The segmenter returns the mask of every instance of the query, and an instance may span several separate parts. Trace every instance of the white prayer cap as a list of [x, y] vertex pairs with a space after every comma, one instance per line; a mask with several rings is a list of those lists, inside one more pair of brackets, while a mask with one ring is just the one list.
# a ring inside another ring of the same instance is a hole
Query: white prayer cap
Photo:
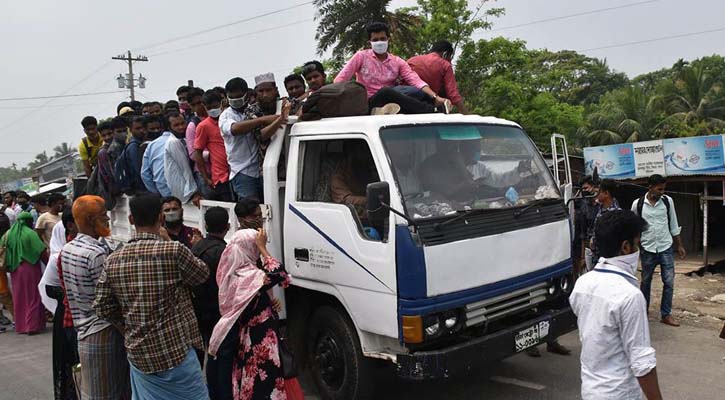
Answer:
[[255, 78], [255, 86], [258, 86], [263, 83], [271, 83], [276, 84], [275, 78], [273, 73], [269, 72], [271, 73], [266, 73], [258, 75]]

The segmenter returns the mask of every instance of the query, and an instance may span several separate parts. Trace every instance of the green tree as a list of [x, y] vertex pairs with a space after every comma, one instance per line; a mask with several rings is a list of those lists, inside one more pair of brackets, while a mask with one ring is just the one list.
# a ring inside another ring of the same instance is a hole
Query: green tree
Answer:
[[316, 18], [319, 22], [316, 35], [318, 53], [322, 54], [332, 48], [332, 58], [338, 61], [344, 60], [355, 52], [365, 47], [368, 40], [366, 30], [367, 25], [373, 22], [383, 21], [388, 24], [397, 41], [406, 42], [411, 42], [416, 40], [412, 33], [412, 29], [416, 22], [416, 17], [402, 10], [394, 11], [387, 10], [392, 0], [315, 0], [314, 4], [318, 10]]
[[28, 168], [33, 169], [37, 167], [50, 161], [50, 157], [48, 157], [47, 153], [48, 152], [44, 151], [43, 152], [36, 155], [33, 161], [32, 161], [28, 164]]
[[722, 80], [712, 72], [702, 62], [684, 68], [680, 71], [674, 83], [668, 86], [666, 90], [669, 101], [668, 108], [670, 115], [668, 119], [679, 120], [692, 127], [699, 125], [705, 127], [705, 132], [709, 134], [721, 131], [725, 126], [723, 118], [725, 114], [725, 97], [722, 90]]
[[55, 147], [54, 147], [53, 151], [55, 152], [54, 157], [55, 158], [61, 157], [66, 155], [75, 153], [76, 151], [77, 150], [66, 142], [64, 142], [59, 145]]

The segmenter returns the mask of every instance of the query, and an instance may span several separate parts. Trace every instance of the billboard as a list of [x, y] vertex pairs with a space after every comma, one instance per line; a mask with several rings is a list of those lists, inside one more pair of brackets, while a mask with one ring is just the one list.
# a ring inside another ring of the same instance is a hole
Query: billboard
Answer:
[[647, 177], [656, 174], [665, 175], [664, 147], [661, 140], [656, 140], [652, 141], [649, 141], [633, 143], [634, 156], [635, 162], [635, 173], [636, 177]]
[[635, 164], [633, 144], [629, 143], [612, 145], [586, 148], [584, 149], [585, 167], [585, 173], [590, 176], [596, 167], [599, 176], [603, 178], [609, 178], [622, 179], [635, 177]]
[[723, 152], [723, 138], [720, 134], [715, 136], [689, 137], [685, 138], [663, 139], [665, 169], [666, 175], [725, 174], [725, 155]]

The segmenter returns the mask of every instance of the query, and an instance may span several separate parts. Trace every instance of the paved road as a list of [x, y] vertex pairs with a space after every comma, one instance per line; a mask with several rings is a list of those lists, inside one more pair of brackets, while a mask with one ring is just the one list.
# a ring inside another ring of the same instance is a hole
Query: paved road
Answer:
[[[521, 354], [504, 361], [487, 371], [476, 371], [466, 376], [435, 382], [406, 382], [382, 373], [376, 385], [377, 389], [376, 399], [416, 400], [425, 399], [515, 399], [519, 400], [568, 399], [578, 399], [580, 389], [578, 355], [580, 348], [576, 334], [569, 334], [561, 339], [561, 343], [573, 349], [574, 353], [570, 358], [544, 353], [542, 358], [533, 359]], [[717, 339], [717, 332], [687, 326], [671, 328], [652, 321], [651, 332], [658, 359], [658, 371], [665, 398], [670, 399], [719, 399], [725, 392], [725, 340]], [[0, 335], [0, 400], [52, 399], [51, 356], [51, 335], [47, 333], [30, 337], [9, 332]]]

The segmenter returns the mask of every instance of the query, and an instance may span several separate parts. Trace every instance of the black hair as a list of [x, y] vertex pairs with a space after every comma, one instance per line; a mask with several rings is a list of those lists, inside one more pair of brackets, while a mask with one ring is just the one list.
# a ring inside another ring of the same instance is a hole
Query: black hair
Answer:
[[134, 196], [129, 203], [129, 207], [134, 220], [134, 225], [138, 227], [150, 227], [157, 224], [161, 213], [161, 198], [158, 194], [150, 193], [145, 193]]
[[187, 101], [191, 102], [190, 101], [191, 99], [195, 97], [199, 97], [203, 96], [204, 92], [204, 90], [198, 87], [193, 87], [191, 88], [190, 88], [187, 94]]
[[579, 186], [581, 187], [585, 185], [585, 184], [594, 185], [594, 181], [592, 176], [590, 175], [585, 175], [581, 177], [579, 181]]
[[595, 230], [596, 245], [600, 256], [610, 258], [619, 256], [622, 243], [626, 241], [633, 245], [636, 237], [640, 236], [643, 231], [647, 228], [647, 222], [639, 216], [628, 210], [615, 210], [602, 214], [599, 218]]
[[239, 77], [235, 77], [228, 81], [225, 86], [225, 89], [227, 93], [231, 92], [235, 92], [239, 91], [244, 92], [248, 91], [249, 89], [247, 82], [243, 79]]
[[114, 130], [128, 127], [128, 123], [126, 117], [121, 116], [117, 116], [112, 119], [110, 124], [112, 128]]
[[125, 107], [128, 107], [133, 108], [130, 102], [125, 101], [120, 103], [119, 103], [117, 107], [117, 115], [119, 114], [121, 109]]
[[165, 126], [170, 129], [171, 125], [171, 118], [184, 118], [179, 112], [175, 111], [171, 111], [167, 113], [166, 113], [164, 117]]
[[150, 107], [151, 106], [155, 104], [155, 102], [145, 102], [147, 103], [143, 103], [142, 108]]
[[302, 76], [305, 76], [310, 73], [316, 71], [325, 76], [325, 72], [324, 67], [322, 63], [318, 61], [310, 61], [303, 64], [301, 72]]
[[23, 191], [17, 191], [16, 194], [16, 199], [21, 197], [30, 200], [30, 197], [27, 192]]
[[613, 180], [609, 179], [605, 179], [600, 182], [599, 188], [600, 192], [605, 191], [613, 195], [614, 191], [618, 188], [618, 184]]
[[305, 87], [305, 81], [303, 77], [297, 74], [292, 74], [285, 77], [284, 82], [285, 88], [288, 82], [290, 82], [295, 81], [295, 80], [299, 82]]
[[154, 102], [150, 102], [150, 105], [154, 106], [158, 106], [162, 108], [163, 110], [163, 106], [161, 102], [157, 101], [152, 101]]
[[161, 126], [163, 129], [164, 125], [163, 120], [157, 115], [151, 115], [143, 117], [143, 121], [144, 127], [145, 127], [150, 124], [156, 122], [158, 122]]
[[16, 191], [7, 191], [3, 193], [3, 197], [5, 195], [9, 195], [13, 198], [16, 198], [17, 194], [16, 195]]
[[229, 221], [229, 217], [228, 213], [224, 208], [220, 207], [211, 207], [206, 211], [204, 218], [206, 226], [207, 232], [215, 234], [220, 234], [224, 232], [227, 228]]
[[167, 203], [176, 202], [181, 208], [182, 204], [182, 203], [180, 199], [174, 196], [166, 196], [168, 197], [164, 197], [161, 201], [162, 206]]
[[98, 122], [96, 118], [92, 116], [86, 116], [81, 120], [81, 124], [84, 129], [85, 129], [92, 125], [98, 125]]
[[65, 201], [66, 197], [63, 195], [59, 193], [52, 193], [47, 196], [47, 205], [51, 205], [58, 202], [59, 201]]
[[170, 100], [166, 102], [163, 107], [163, 110], [166, 111], [170, 109], [179, 109], [179, 102], [175, 100]]
[[99, 131], [112, 130], [113, 128], [112, 122], [108, 120], [103, 120], [98, 124], [97, 129]]
[[49, 204], [49, 200], [48, 202], [49, 195], [40, 194], [38, 195], [37, 195], [32, 198], [33, 202], [36, 206], [48, 206]]
[[449, 53], [452, 55], [454, 51], [453, 45], [448, 41], [446, 40], [441, 40], [434, 43], [431, 50], [432, 52], [441, 53]]
[[61, 218], [62, 223], [65, 229], [68, 230], [69, 228], [69, 224], [71, 223], [75, 223], [72, 211], [72, 205], [73, 204], [69, 205], [66, 204], [63, 208]]
[[208, 90], [203, 94], [202, 98], [202, 102], [205, 106], [209, 106], [216, 103], [220, 103], [222, 100], [222, 96], [217, 90], [213, 89], [212, 90]]
[[141, 101], [134, 100], [130, 102], [129, 101], [130, 106], [137, 112], [141, 110], [143, 106], [143, 103], [139, 102]]
[[215, 87], [211, 90], [218, 92], [222, 97], [226, 96], [226, 90], [222, 87], [219, 86]]
[[254, 198], [243, 198], [238, 200], [236, 204], [234, 209], [235, 215], [239, 218], [243, 218], [252, 215], [259, 206], [260, 204], [258, 200]]
[[187, 85], [182, 85], [184, 86], [181, 86], [177, 89], [176, 94], [177, 96], [182, 93], [187, 93], [190, 91], [191, 87]]
[[368, 39], [370, 39], [373, 33], [381, 32], [385, 32], [388, 37], [390, 36], [390, 32], [389, 27], [386, 23], [382, 22], [373, 22], [368, 25], [367, 25], [366, 29], [368, 37]]
[[129, 128], [135, 123], [139, 123], [145, 126], [146, 122], [146, 117], [138, 115], [134, 115], [130, 120], [129, 125], [128, 123]]
[[659, 174], [652, 174], [648, 179], [648, 183], [649, 187], [661, 184], [666, 184], [667, 182], [666, 178], [663, 176]]

